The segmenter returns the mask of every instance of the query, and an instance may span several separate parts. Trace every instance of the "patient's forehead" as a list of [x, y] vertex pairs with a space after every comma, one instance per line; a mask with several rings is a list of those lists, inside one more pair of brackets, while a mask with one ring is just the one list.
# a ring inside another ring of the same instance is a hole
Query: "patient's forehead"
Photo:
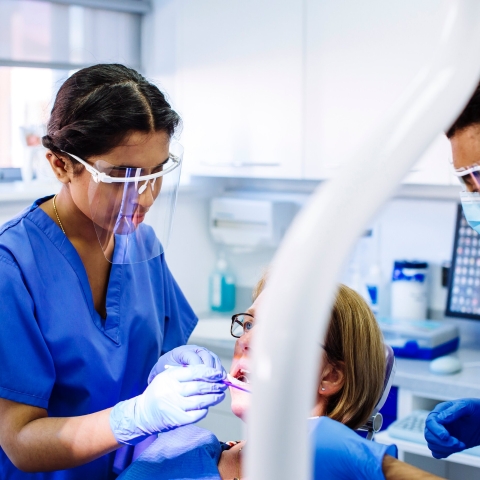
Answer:
[[263, 302], [264, 292], [266, 291], [262, 291], [258, 296], [254, 302], [245, 313], [246, 313], [250, 314], [255, 317], [255, 315], [258, 311], [259, 305]]

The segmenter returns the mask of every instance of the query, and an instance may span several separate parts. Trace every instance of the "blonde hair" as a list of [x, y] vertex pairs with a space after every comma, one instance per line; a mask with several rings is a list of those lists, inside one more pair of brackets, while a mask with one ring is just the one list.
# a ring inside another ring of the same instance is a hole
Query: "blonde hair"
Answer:
[[[357, 292], [344, 285], [340, 285], [337, 294], [333, 307], [330, 321], [323, 347], [325, 352], [325, 360], [334, 367], [344, 372], [344, 384], [338, 392], [330, 397], [327, 405], [326, 416], [341, 422], [353, 429], [360, 427], [367, 421], [380, 397], [382, 391], [386, 365], [384, 347], [382, 335], [374, 315], [365, 301]], [[253, 295], [254, 300], [259, 296], [266, 284], [268, 273], [265, 273], [255, 287]]]

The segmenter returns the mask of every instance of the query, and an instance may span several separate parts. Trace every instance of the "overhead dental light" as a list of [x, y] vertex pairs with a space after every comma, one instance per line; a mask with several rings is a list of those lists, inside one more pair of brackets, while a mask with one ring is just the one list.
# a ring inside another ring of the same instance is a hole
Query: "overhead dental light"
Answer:
[[341, 269], [356, 240], [416, 161], [438, 134], [450, 126], [470, 97], [480, 77], [480, 4], [477, 0], [450, 1], [437, 56], [419, 74], [411, 87], [397, 103], [382, 126], [355, 156], [348, 161], [333, 180], [318, 189], [293, 223], [275, 257], [265, 301], [260, 312], [261, 321], [254, 341], [252, 378], [253, 402], [249, 417], [249, 444], [246, 450], [247, 476], [250, 480], [311, 480], [311, 447], [307, 444], [307, 419], [317, 374], [316, 369], [304, 367], [319, 364], [318, 339], [325, 335], [330, 310]]

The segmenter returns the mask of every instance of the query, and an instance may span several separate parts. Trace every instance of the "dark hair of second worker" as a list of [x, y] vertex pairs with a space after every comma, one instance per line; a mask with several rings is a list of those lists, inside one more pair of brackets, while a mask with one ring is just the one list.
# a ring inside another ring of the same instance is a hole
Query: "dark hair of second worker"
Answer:
[[[65, 151], [86, 159], [90, 157], [105, 154], [120, 144], [133, 131], [149, 133], [156, 131], [166, 131], [171, 138], [181, 121], [179, 115], [173, 110], [162, 92], [136, 71], [119, 64], [99, 64], [80, 70], [67, 79], [58, 91], [47, 128], [47, 134], [42, 139], [43, 146], [58, 154]], [[75, 172], [83, 170], [83, 166], [70, 157]]]
[[450, 140], [455, 134], [457, 132], [473, 125], [480, 125], [480, 82], [476, 88], [471, 98], [462, 112], [453, 124], [446, 133], [446, 135]]

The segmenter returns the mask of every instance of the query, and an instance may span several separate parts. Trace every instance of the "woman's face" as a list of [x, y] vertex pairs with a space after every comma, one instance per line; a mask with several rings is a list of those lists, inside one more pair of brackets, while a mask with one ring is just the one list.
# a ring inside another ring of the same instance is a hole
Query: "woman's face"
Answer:
[[[338, 393], [344, 384], [344, 373], [341, 368], [332, 366], [324, 357], [323, 361], [324, 365], [319, 375], [319, 384], [317, 390], [317, 399], [312, 411], [312, 416], [320, 416], [325, 415], [327, 405], [329, 397]], [[251, 340], [255, 329], [250, 328], [236, 341], [233, 359], [230, 374], [232, 383], [237, 383], [242, 386], [249, 383], [250, 369]], [[245, 420], [245, 415], [250, 405], [251, 394], [242, 391], [235, 388], [230, 387], [232, 412], [238, 417]], [[245, 313], [250, 314], [253, 318], [253, 326], [255, 323], [256, 315], [264, 297], [264, 292], [262, 292], [251, 306]]]
[[[70, 180], [70, 192], [75, 205], [89, 218], [101, 227], [110, 230], [115, 223], [111, 219], [117, 219], [119, 215], [128, 216], [128, 224], [134, 228], [143, 221], [146, 214], [159, 194], [162, 181], [161, 177], [155, 180], [154, 186], [148, 185], [142, 194], [137, 194], [134, 181], [125, 188], [123, 183], [94, 183], [90, 174], [84, 169], [79, 175], [73, 176]], [[161, 165], [169, 156], [169, 136], [165, 131], [150, 133], [134, 132], [126, 138], [124, 142], [106, 154], [90, 157], [88, 161], [91, 165], [111, 176], [115, 176], [115, 167], [126, 167], [152, 169]], [[130, 233], [119, 231], [115, 233]], [[132, 195], [127, 194], [132, 190]], [[116, 224], [115, 228], [120, 228]]]
[[[249, 382], [250, 368], [250, 344], [254, 329], [250, 329], [236, 340], [234, 354], [230, 374], [235, 379], [232, 381], [237, 382], [241, 385]], [[232, 400], [231, 404], [232, 412], [238, 417], [244, 419], [246, 413], [250, 404], [251, 394], [239, 390], [231, 387], [230, 390]], [[255, 321], [256, 313], [262, 300], [264, 293], [262, 292], [248, 310], [245, 312], [253, 316], [253, 324]]]

